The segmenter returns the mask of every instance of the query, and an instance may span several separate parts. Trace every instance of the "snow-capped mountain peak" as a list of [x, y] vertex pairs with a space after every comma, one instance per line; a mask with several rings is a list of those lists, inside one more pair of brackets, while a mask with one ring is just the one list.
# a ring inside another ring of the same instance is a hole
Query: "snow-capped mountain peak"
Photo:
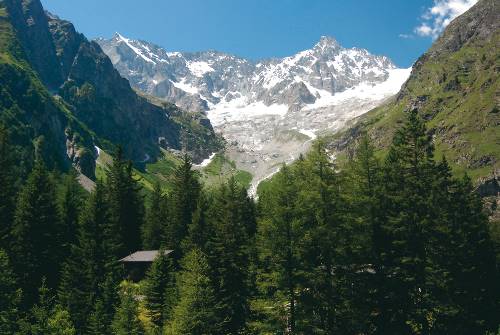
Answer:
[[110, 40], [100, 39], [96, 40], [121, 74], [130, 80], [132, 85], [142, 91], [177, 104], [185, 110], [205, 110], [213, 125], [236, 147], [232, 156], [240, 167], [252, 171], [257, 179], [265, 177], [279, 163], [292, 160], [307, 148], [308, 141], [317, 134], [337, 130], [347, 121], [375, 107], [388, 97], [396, 93], [409, 75], [409, 70], [397, 68], [388, 57], [370, 54], [366, 49], [342, 47], [333, 37], [323, 36], [311, 48], [287, 57], [254, 62], [238, 56], [216, 51], [194, 52], [182, 52], [170, 51], [148, 42], [130, 39], [117, 33]]

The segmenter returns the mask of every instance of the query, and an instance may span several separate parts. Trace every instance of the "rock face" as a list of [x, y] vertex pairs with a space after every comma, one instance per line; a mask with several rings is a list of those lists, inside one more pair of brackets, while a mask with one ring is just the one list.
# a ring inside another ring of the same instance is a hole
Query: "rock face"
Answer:
[[[14, 114], [18, 121], [34, 129], [23, 136], [36, 138], [42, 136], [55, 153], [66, 156], [62, 161], [69, 160], [82, 172], [92, 177], [95, 166], [91, 157], [96, 155], [94, 144], [111, 150], [116, 145], [122, 145], [127, 156], [133, 160], [144, 161], [145, 157], [156, 158], [160, 153], [160, 147], [178, 150], [185, 149], [191, 152], [196, 161], [202, 160], [220, 147], [220, 143], [205, 116], [198, 113], [184, 113], [172, 104], [158, 105], [139, 95], [132, 89], [128, 81], [120, 76], [107, 56], [97, 43], [88, 40], [76, 31], [72, 24], [44, 11], [39, 0], [2, 0], [0, 4], [5, 13], [1, 23], [5, 28], [0, 33], [5, 42], [1, 51], [15, 62], [19, 62], [25, 79], [39, 94], [36, 108], [44, 108], [47, 113], [37, 113], [27, 107], [28, 119], [23, 119], [23, 112]], [[15, 85], [11, 96], [16, 100], [27, 100]], [[5, 85], [11, 85], [6, 78], [2, 78]], [[8, 68], [12, 63], [4, 63]]]
[[137, 89], [178, 105], [185, 109], [206, 111], [213, 125], [222, 133], [229, 143], [228, 150], [230, 157], [236, 161], [238, 168], [250, 171], [254, 174], [254, 188], [260, 180], [273, 173], [282, 162], [290, 162], [307, 150], [311, 141], [318, 134], [337, 130], [348, 120], [373, 108], [398, 91], [410, 70], [397, 69], [387, 57], [371, 55], [367, 50], [355, 48], [351, 49], [342, 48], [332, 37], [322, 37], [319, 42], [310, 49], [282, 59], [272, 59], [256, 62], [217, 51], [189, 53], [171, 52], [148, 42], [129, 39], [117, 33], [113, 38], [96, 40], [121, 74]]
[[332, 143], [340, 152], [351, 148], [359, 132], [366, 131], [371, 135], [374, 144], [383, 149], [388, 147], [395, 129], [403, 119], [406, 111], [417, 110], [426, 121], [430, 132], [433, 136], [438, 155], [445, 154], [448, 161], [457, 172], [467, 171], [478, 183], [480, 193], [485, 195], [495, 193], [496, 180], [481, 185], [493, 171], [498, 171], [500, 158], [500, 116], [499, 112], [500, 100], [500, 69], [498, 60], [500, 56], [500, 2], [496, 0], [481, 0], [467, 12], [452, 21], [428, 51], [417, 60], [409, 77], [394, 101], [366, 114]]
[[316, 99], [321, 97], [320, 90], [332, 95], [355, 86], [363, 82], [378, 83], [385, 81], [389, 75], [389, 71], [396, 68], [387, 57], [371, 55], [367, 50], [354, 48], [350, 49], [342, 48], [332, 37], [323, 37], [312, 49], [301, 52], [291, 57], [254, 62], [221, 52], [212, 51], [192, 53], [169, 52], [153, 44], [143, 41], [129, 39], [117, 33], [111, 40], [99, 39], [97, 41], [122, 75], [129, 79], [133, 86], [143, 91], [172, 102], [186, 109], [199, 109], [206, 110], [222, 102], [228, 102], [239, 97], [244, 97], [247, 103], [262, 102], [267, 106], [274, 104], [290, 106], [313, 104]]

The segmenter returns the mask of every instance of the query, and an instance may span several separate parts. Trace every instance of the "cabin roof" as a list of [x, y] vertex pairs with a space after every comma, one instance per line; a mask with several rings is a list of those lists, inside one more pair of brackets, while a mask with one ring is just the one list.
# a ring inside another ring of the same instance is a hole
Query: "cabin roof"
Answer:
[[[144, 251], [138, 251], [131, 254], [121, 259], [120, 262], [128, 263], [131, 262], [153, 262], [154, 260], [157, 256], [159, 252], [159, 250], [148, 250]], [[163, 254], [167, 255], [173, 252], [173, 250], [165, 250]]]

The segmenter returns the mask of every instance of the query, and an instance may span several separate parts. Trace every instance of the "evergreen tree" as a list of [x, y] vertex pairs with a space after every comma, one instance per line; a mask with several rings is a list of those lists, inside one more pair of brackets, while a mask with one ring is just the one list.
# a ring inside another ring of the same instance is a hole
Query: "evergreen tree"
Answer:
[[147, 208], [146, 217], [142, 232], [143, 236], [143, 245], [146, 250], [155, 250], [159, 249], [163, 242], [164, 238], [164, 233], [168, 218], [167, 203], [166, 198], [163, 194], [163, 192], [159, 183], [156, 183], [151, 196], [149, 207]]
[[112, 328], [115, 335], [141, 335], [145, 333], [141, 322], [138, 316], [138, 304], [136, 298], [136, 292], [130, 284], [125, 283], [122, 288], [120, 294], [120, 304], [113, 320]]
[[193, 216], [197, 205], [201, 187], [197, 175], [192, 169], [191, 161], [188, 155], [186, 154], [181, 165], [176, 168], [173, 175], [173, 181], [172, 192], [170, 202], [170, 210], [169, 214], [171, 218], [166, 228], [165, 237], [165, 248], [170, 249], [179, 250], [182, 242], [187, 235], [188, 227], [192, 222]]
[[173, 311], [172, 321], [165, 328], [165, 334], [172, 335], [182, 335], [186, 334], [197, 335], [216, 335], [221, 333], [219, 326], [219, 321], [216, 316], [217, 305], [213, 285], [210, 279], [210, 270], [206, 256], [200, 250], [194, 249], [186, 255], [182, 261], [182, 271], [180, 274], [178, 282], [179, 301]]
[[209, 208], [209, 203], [206, 192], [201, 192], [199, 197], [197, 206], [195, 211], [193, 215], [192, 222], [188, 226], [188, 234], [184, 240], [182, 244], [182, 248], [185, 254], [194, 248], [197, 248], [204, 252], [207, 252], [207, 244], [211, 235], [211, 228], [208, 222], [209, 221], [207, 217]]
[[110, 220], [105, 199], [105, 191], [101, 182], [97, 181], [95, 190], [88, 199], [81, 216], [78, 228], [77, 241], [71, 248], [71, 253], [63, 267], [61, 283], [59, 290], [59, 301], [70, 313], [75, 326], [79, 330], [83, 330], [92, 311], [96, 298], [100, 296], [101, 292], [100, 284], [105, 280], [106, 263], [110, 261], [105, 249], [105, 229], [110, 224]]
[[113, 162], [107, 173], [107, 186], [110, 217], [114, 225], [111, 230], [116, 238], [115, 244], [110, 251], [118, 259], [141, 248], [141, 229], [144, 210], [144, 206], [142, 197], [140, 193], [140, 186], [133, 176], [132, 162], [124, 160], [122, 148], [118, 148], [113, 158]]
[[20, 279], [26, 306], [30, 306], [35, 300], [37, 289], [41, 284], [42, 278], [46, 277], [48, 287], [55, 288], [58, 281], [61, 259], [61, 248], [59, 244], [61, 228], [58, 213], [54, 182], [42, 162], [37, 161], [24, 186], [19, 196], [15, 216], [14, 224], [12, 228], [12, 251], [16, 256], [13, 262], [15, 271]]
[[110, 324], [104, 305], [99, 299], [95, 304], [93, 310], [91, 314], [86, 328], [87, 328], [85, 333], [89, 335], [106, 335], [110, 334], [109, 326]]
[[76, 335], [76, 330], [73, 325], [68, 311], [64, 310], [60, 306], [56, 306], [51, 316], [48, 320], [47, 325], [49, 332], [48, 334], [55, 335]]
[[62, 189], [59, 201], [60, 213], [62, 227], [60, 244], [63, 249], [64, 254], [67, 255], [70, 253], [71, 245], [75, 243], [77, 238], [78, 218], [82, 205], [84, 196], [82, 187], [78, 183], [76, 179], [76, 175], [73, 171], [69, 174], [65, 176], [64, 175]]
[[483, 212], [481, 200], [474, 190], [470, 179], [466, 176], [455, 183], [451, 198], [449, 225], [447, 231], [447, 241], [440, 242], [450, 249], [441, 250], [440, 265], [444, 267], [447, 275], [444, 290], [448, 291], [448, 296], [451, 300], [448, 305], [443, 301], [438, 321], [436, 327], [440, 331], [452, 332], [456, 334], [482, 334], [488, 331], [496, 331], [499, 325], [498, 316], [500, 312], [500, 289], [498, 285], [499, 279], [493, 245], [489, 234], [488, 221]]
[[284, 165], [274, 179], [272, 187], [268, 191], [263, 193], [259, 202], [261, 206], [261, 212], [263, 219], [260, 223], [259, 236], [260, 256], [262, 264], [266, 272], [260, 285], [267, 288], [265, 293], [272, 293], [278, 302], [274, 308], [282, 308], [286, 305], [286, 325], [282, 325], [292, 334], [297, 333], [297, 304], [298, 298], [297, 293], [300, 289], [301, 260], [302, 256], [300, 243], [303, 236], [304, 228], [301, 221], [297, 219], [295, 206], [297, 199], [298, 190], [290, 167]]
[[69, 313], [59, 305], [54, 305], [54, 299], [49, 290], [45, 285], [44, 280], [40, 289], [39, 290], [39, 297], [38, 302], [32, 309], [30, 313], [30, 324], [25, 328], [23, 333], [34, 335], [44, 335], [48, 334], [59, 335], [73, 335], [77, 333], [73, 325]]
[[210, 224], [213, 233], [208, 249], [209, 264], [213, 271], [213, 281], [216, 286], [216, 295], [219, 307], [220, 318], [225, 320], [221, 331], [226, 334], [237, 334], [245, 327], [249, 311], [248, 301], [249, 295], [249, 280], [248, 271], [250, 264], [249, 249], [254, 237], [247, 234], [248, 221], [254, 220], [243, 215], [248, 213], [243, 209], [247, 202], [247, 192], [242, 192], [240, 187], [232, 177], [227, 184], [222, 185], [214, 195], [214, 200], [209, 212]]
[[0, 247], [6, 251], [10, 250], [10, 238], [11, 226], [13, 221], [15, 206], [16, 186], [15, 188], [16, 177], [14, 159], [12, 152], [14, 151], [9, 141], [9, 135], [7, 130], [3, 124], [0, 124], [0, 204]]
[[17, 284], [15, 276], [12, 270], [6, 252], [0, 249], [0, 335], [8, 335], [15, 334], [18, 328], [20, 300], [21, 298], [21, 290], [17, 288]]
[[171, 310], [175, 304], [176, 298], [174, 271], [172, 259], [161, 249], [159, 254], [154, 261], [146, 276], [143, 293], [145, 298], [145, 306], [147, 310], [147, 313], [155, 327], [158, 329], [162, 329], [164, 322], [170, 318], [171, 314]]

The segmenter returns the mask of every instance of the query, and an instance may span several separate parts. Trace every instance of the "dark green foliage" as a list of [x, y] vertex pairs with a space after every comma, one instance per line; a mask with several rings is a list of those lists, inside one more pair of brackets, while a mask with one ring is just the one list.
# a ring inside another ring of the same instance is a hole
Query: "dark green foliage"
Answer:
[[112, 164], [107, 172], [107, 183], [108, 199], [110, 215], [113, 227], [111, 227], [110, 235], [115, 237], [114, 245], [109, 246], [112, 250], [108, 250], [118, 259], [138, 250], [141, 248], [141, 229], [144, 213], [144, 206], [143, 199], [140, 193], [140, 187], [138, 183], [134, 178], [132, 174], [132, 163], [124, 159], [122, 149], [118, 148], [115, 154]]
[[39, 291], [39, 302], [31, 309], [28, 321], [24, 326], [21, 332], [22, 334], [37, 335], [44, 335], [48, 334], [55, 335], [75, 335], [76, 331], [73, 325], [68, 312], [58, 305], [54, 305], [54, 300], [45, 284], [43, 283]]
[[14, 216], [16, 188], [16, 176], [13, 153], [13, 148], [10, 143], [8, 131], [4, 125], [0, 122], [0, 247], [7, 251], [10, 247], [9, 242], [10, 232]]
[[249, 285], [250, 249], [254, 244], [254, 236], [248, 233], [255, 230], [255, 218], [248, 214], [248, 202], [246, 190], [237, 184], [232, 177], [228, 183], [221, 186], [213, 195], [213, 201], [208, 212], [208, 216], [211, 228], [211, 234], [207, 252], [217, 299], [219, 307], [218, 311], [220, 319], [224, 321], [221, 331], [225, 334], [236, 334], [244, 330], [249, 313], [248, 299], [249, 295]]
[[145, 304], [149, 316], [152, 322], [157, 329], [162, 329], [164, 322], [169, 320], [173, 306], [175, 306], [176, 300], [175, 277], [173, 263], [172, 259], [161, 250], [160, 253], [155, 260], [146, 275], [143, 292]]
[[101, 182], [97, 182], [95, 190], [90, 196], [82, 213], [78, 227], [77, 240], [71, 247], [71, 253], [63, 267], [61, 283], [59, 289], [59, 300], [69, 311], [76, 327], [80, 330], [84, 328], [96, 302], [96, 298], [100, 296], [101, 292], [100, 284], [104, 282], [107, 262], [111, 261], [110, 257], [106, 252], [106, 228], [110, 223], [104, 188]]
[[150, 202], [146, 212], [146, 218], [142, 229], [143, 243], [144, 250], [156, 250], [160, 248], [165, 238], [164, 234], [165, 230], [168, 225], [169, 215], [168, 217], [167, 199], [163, 192], [161, 185], [156, 183], [150, 198]]
[[76, 179], [76, 173], [72, 171], [68, 175], [64, 176], [62, 188], [59, 200], [60, 214], [62, 227], [61, 236], [61, 246], [65, 255], [70, 253], [71, 245], [76, 242], [79, 215], [83, 203], [84, 191]]
[[210, 270], [206, 256], [200, 250], [194, 249], [185, 256], [182, 262], [182, 270], [179, 276], [178, 284], [179, 290], [179, 301], [173, 312], [172, 321], [165, 328], [165, 334], [172, 335], [182, 335], [186, 334], [197, 335], [217, 335], [225, 332], [220, 332], [220, 320], [218, 320], [216, 312], [217, 308], [217, 302], [214, 291], [213, 284], [210, 279]]
[[42, 278], [46, 277], [48, 287], [55, 288], [59, 278], [59, 270], [62, 262], [61, 245], [61, 225], [59, 220], [54, 181], [41, 161], [37, 161], [24, 186], [18, 198], [14, 224], [11, 231], [12, 253], [16, 255], [13, 263], [15, 271], [20, 279], [24, 299], [28, 307], [35, 301], [36, 293], [42, 282]]
[[21, 291], [17, 286], [17, 281], [11, 267], [6, 252], [0, 249], [0, 335], [10, 335], [15, 333], [18, 327], [20, 302], [21, 296]]
[[138, 317], [138, 312], [137, 293], [131, 285], [125, 282], [121, 289], [120, 296], [120, 304], [114, 317], [112, 327], [114, 335], [140, 335], [144, 334], [144, 329]]
[[191, 223], [197, 205], [201, 187], [199, 182], [198, 177], [192, 169], [191, 161], [188, 155], [185, 155], [182, 164], [175, 169], [173, 177], [172, 193], [170, 201], [170, 210], [169, 214], [171, 219], [168, 223], [165, 234], [165, 243], [164, 247], [167, 249], [179, 249], [183, 240], [187, 235], [188, 227]]

